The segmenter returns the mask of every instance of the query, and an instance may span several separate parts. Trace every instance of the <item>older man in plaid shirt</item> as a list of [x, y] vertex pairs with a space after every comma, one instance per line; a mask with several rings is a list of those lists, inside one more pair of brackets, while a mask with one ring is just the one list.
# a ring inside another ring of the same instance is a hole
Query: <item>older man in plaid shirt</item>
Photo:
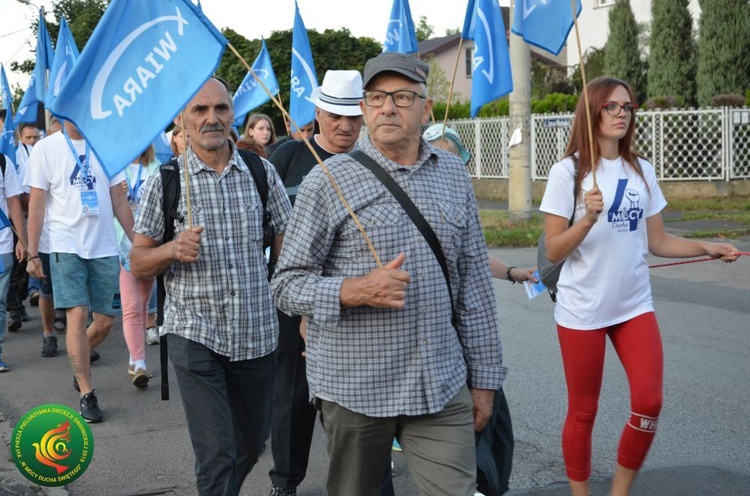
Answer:
[[[137, 277], [153, 277], [163, 272], [167, 294], [164, 331], [168, 336], [169, 355], [175, 369], [195, 454], [198, 491], [202, 495], [237, 495], [245, 478], [258, 458], [271, 398], [275, 351], [278, 335], [278, 323], [269, 288], [263, 249], [263, 207], [251, 172], [227, 137], [234, 118], [231, 94], [223, 81], [212, 77], [182, 111], [183, 127], [190, 137], [190, 146], [186, 154], [190, 179], [192, 227], [188, 226], [185, 186], [181, 188], [179, 210], [186, 215], [175, 223], [175, 239], [163, 245], [164, 221], [161, 174], [154, 174], [149, 178], [140, 205], [131, 257], [131, 271]], [[279, 251], [291, 207], [284, 188], [273, 166], [263, 159], [268, 182], [267, 208], [277, 235], [274, 250]], [[177, 159], [182, 179], [185, 165], [182, 156]]]
[[425, 239], [393, 196], [373, 174], [350, 155], [342, 154], [327, 159], [326, 165], [386, 265], [378, 269], [363, 238], [320, 167], [313, 169], [300, 188], [273, 284], [275, 304], [287, 314], [307, 316], [307, 372], [309, 388], [327, 434], [330, 459], [328, 490], [329, 495], [377, 496], [394, 435], [398, 438], [422, 494], [454, 496], [474, 495], [476, 472], [474, 430], [480, 430], [491, 416], [494, 391], [501, 386], [504, 376], [494, 297], [485, 245], [471, 182], [462, 161], [452, 154], [429, 146], [420, 136], [420, 126], [428, 120], [432, 103], [425, 93], [428, 65], [406, 54], [384, 53], [366, 62], [362, 108], [370, 137], [358, 146], [405, 190], [437, 234], [447, 262], [454, 299], [456, 328], [452, 324], [452, 304], [442, 270]]

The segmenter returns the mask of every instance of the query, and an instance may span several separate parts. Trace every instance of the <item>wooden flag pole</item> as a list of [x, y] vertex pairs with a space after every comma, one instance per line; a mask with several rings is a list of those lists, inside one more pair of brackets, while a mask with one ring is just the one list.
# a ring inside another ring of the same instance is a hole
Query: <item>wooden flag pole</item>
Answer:
[[188, 226], [188, 230], [192, 229], [191, 201], [190, 190], [190, 186], [187, 151], [188, 147], [187, 140], [187, 131], [184, 124], [183, 114], [181, 110], [180, 115], [180, 125], [182, 129], [182, 133], [184, 145], [183, 150], [183, 161], [184, 175], [186, 199], [186, 203]]
[[[377, 264], [378, 267], [383, 267], [382, 263], [370, 239], [360, 221], [341, 191], [339, 187], [319, 156], [306, 137], [302, 139], [325, 174], [329, 182], [332, 186], [343, 205], [357, 226]], [[248, 63], [237, 51], [231, 44], [227, 45], [248, 70], [263, 89], [271, 98], [275, 105], [278, 107], [285, 119], [288, 119], [292, 127], [300, 128], [281, 104], [280, 100], [276, 99], [262, 81], [252, 69]]]
[[447, 123], [452, 96], [454, 88], [455, 80], [457, 76], [457, 71], [460, 59], [463, 37], [463, 32], [459, 38], [459, 42], [457, 52], [456, 60], [449, 90], [448, 99], [446, 103], [446, 108], [444, 117], [443, 122], [443, 132], [441, 132], [441, 138], [440, 143], [441, 147], [445, 137], [445, 127], [447, 127]]
[[591, 118], [591, 111], [587, 88], [587, 81], [585, 73], [585, 65], [582, 54], [581, 43], [576, 10], [576, 0], [571, 0], [572, 10], [576, 35], [579, 60], [582, 78], [582, 91], [585, 103], [589, 146], [590, 150], [591, 170], [593, 182], [593, 186], [597, 188], [596, 173], [596, 165], [594, 162], [594, 157], [593, 134]]

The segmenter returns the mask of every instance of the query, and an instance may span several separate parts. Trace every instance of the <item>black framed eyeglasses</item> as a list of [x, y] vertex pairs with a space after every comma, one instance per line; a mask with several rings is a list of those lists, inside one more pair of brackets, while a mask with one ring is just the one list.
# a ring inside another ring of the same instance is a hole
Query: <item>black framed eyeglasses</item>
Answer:
[[424, 99], [426, 98], [425, 96], [410, 90], [400, 90], [392, 92], [388, 92], [380, 90], [369, 90], [364, 92], [364, 101], [367, 106], [377, 108], [382, 107], [385, 103], [388, 96], [390, 96], [397, 107], [402, 108], [409, 107], [413, 105], [417, 97]]
[[611, 116], [615, 116], [619, 115], [621, 109], [627, 114], [634, 114], [638, 107], [636, 103], [629, 102], [622, 105], [616, 102], [611, 101], [607, 101], [602, 104], [602, 108]]

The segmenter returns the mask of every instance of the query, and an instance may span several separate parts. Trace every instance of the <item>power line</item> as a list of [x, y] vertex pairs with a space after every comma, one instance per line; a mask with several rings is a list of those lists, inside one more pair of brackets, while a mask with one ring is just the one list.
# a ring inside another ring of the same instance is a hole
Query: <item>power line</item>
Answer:
[[23, 28], [16, 31], [11, 32], [3, 35], [0, 35], [0, 39], [26, 30], [27, 29], [31, 29], [27, 27], [28, 28]]

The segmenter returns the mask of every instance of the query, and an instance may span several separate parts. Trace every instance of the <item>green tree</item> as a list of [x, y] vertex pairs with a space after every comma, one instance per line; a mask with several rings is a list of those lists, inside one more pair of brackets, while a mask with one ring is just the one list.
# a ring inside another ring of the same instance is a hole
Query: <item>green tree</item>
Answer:
[[434, 33], [434, 28], [428, 24], [425, 16], [420, 16], [419, 22], [415, 29], [416, 38], [418, 42], [424, 41], [430, 39]]
[[[358, 38], [352, 36], [347, 28], [336, 30], [327, 29], [322, 33], [308, 28], [308, 36], [317, 74], [320, 81], [327, 70], [357, 70], [361, 72], [367, 59], [375, 56], [382, 51], [382, 45], [371, 38], [366, 37]], [[280, 89], [281, 104], [288, 108], [290, 85], [292, 30], [274, 31], [266, 40], [266, 44]], [[227, 49], [216, 72], [234, 88], [238, 87], [248, 71], [231, 50]], [[261, 39], [249, 40], [228, 28], [222, 32], [248, 63], [252, 64], [261, 48]], [[279, 134], [283, 134], [283, 119], [281, 113], [271, 101], [255, 110], [270, 115]]]
[[700, 106], [710, 105], [712, 97], [724, 94], [743, 94], [750, 86], [750, 4], [745, 0], [700, 0], [700, 5], [702, 10], [699, 27], [697, 78], [697, 99]]
[[[56, 43], [59, 30], [59, 20], [63, 15], [68, 22], [71, 32], [79, 50], [82, 50], [105, 11], [109, 3], [109, 0], [57, 0], [53, 2], [52, 12], [54, 20], [50, 21], [47, 15], [45, 23], [49, 32], [53, 45]], [[30, 74], [35, 68], [35, 59], [29, 59], [20, 63], [12, 61], [10, 65], [11, 70]], [[31, 42], [35, 47], [36, 41], [36, 33], [38, 29], [38, 17], [34, 17], [31, 25], [34, 35]]]
[[[587, 50], [583, 58], [584, 68], [587, 81], [590, 81], [605, 74], [605, 49], [594, 48], [592, 47]], [[576, 67], [571, 78], [572, 84], [576, 93], [580, 93], [582, 90], [582, 76], [580, 62]]]
[[[643, 100], [646, 88], [646, 77], [638, 43], [638, 27], [629, 0], [617, 0], [609, 12], [609, 37], [605, 47], [605, 75], [618, 78], [623, 80], [632, 86], [639, 102]], [[592, 80], [587, 73], [587, 79]]]
[[688, 103], [693, 103], [695, 98], [696, 48], [692, 30], [693, 20], [688, 7], [689, 0], [652, 0], [651, 13], [652, 18], [649, 57], [648, 86], [648, 97], [657, 97], [680, 96]]

